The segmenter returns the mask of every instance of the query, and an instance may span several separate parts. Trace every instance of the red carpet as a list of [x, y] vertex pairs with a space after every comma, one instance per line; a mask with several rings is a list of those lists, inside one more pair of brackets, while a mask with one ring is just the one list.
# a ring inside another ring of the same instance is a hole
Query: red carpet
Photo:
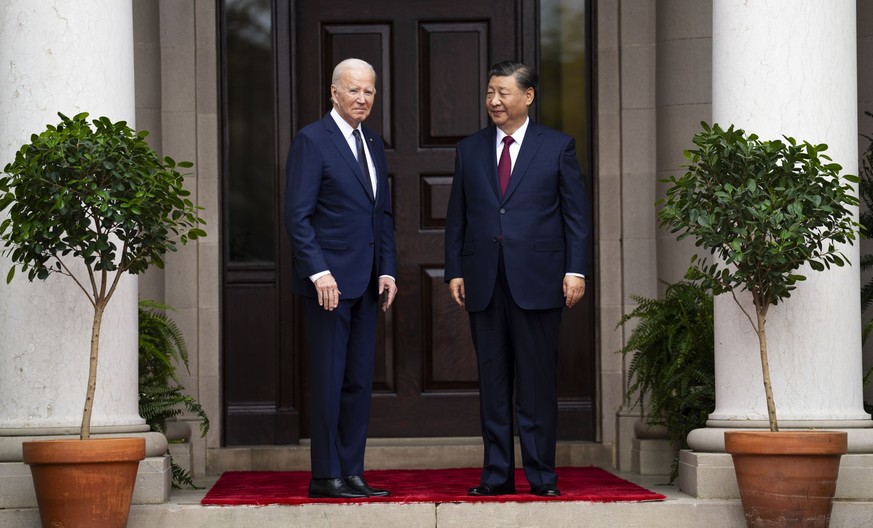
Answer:
[[310, 472], [279, 472], [257, 471], [224, 473], [201, 501], [202, 505], [264, 505], [273, 504], [294, 505], [315, 503], [372, 502], [392, 502], [403, 503], [426, 502], [438, 503], [449, 502], [519, 502], [544, 501], [635, 502], [664, 500], [665, 496], [648, 490], [595, 467], [567, 467], [557, 469], [562, 496], [555, 498], [543, 498], [529, 494], [529, 487], [522, 471], [517, 469], [516, 478], [518, 494], [493, 497], [471, 497], [466, 494], [468, 489], [479, 482], [481, 470], [477, 468], [427, 470], [381, 470], [367, 471], [364, 476], [372, 487], [389, 489], [392, 493], [390, 497], [361, 499], [350, 501], [335, 499], [309, 499], [307, 494]]

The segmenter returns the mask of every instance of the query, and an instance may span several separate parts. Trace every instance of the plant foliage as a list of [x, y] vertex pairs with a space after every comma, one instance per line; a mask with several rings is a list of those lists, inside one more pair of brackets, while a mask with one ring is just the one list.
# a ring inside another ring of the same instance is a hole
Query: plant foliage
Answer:
[[[113, 123], [105, 116], [88, 123], [88, 113], [80, 113], [71, 119], [60, 113], [61, 123], [31, 136], [31, 142], [21, 147], [0, 178], [0, 211], [10, 206], [9, 217], [0, 226], [0, 234], [12, 261], [27, 271], [29, 280], [44, 279], [52, 272], [72, 275], [62, 258], [71, 254], [87, 263], [91, 280], [95, 271], [119, 271], [139, 274], [152, 265], [163, 267], [163, 253], [176, 250], [176, 239], [183, 243], [207, 234], [197, 227], [204, 222], [197, 215], [198, 208], [187, 198], [190, 194], [183, 186], [183, 176], [175, 168], [191, 168], [191, 162], [176, 163], [170, 156], [160, 159], [144, 140], [148, 132], [135, 132], [123, 121]], [[93, 293], [81, 284], [87, 295]]]
[[[680, 282], [668, 285], [664, 299], [653, 299], [637, 296], [630, 296], [639, 305], [619, 321], [618, 326], [625, 326], [632, 321], [637, 322], [620, 353], [631, 358], [628, 373], [627, 395], [631, 403], [647, 411], [647, 424], [666, 426], [672, 445], [681, 449], [687, 447], [686, 437], [691, 430], [704, 427], [708, 416], [715, 406], [714, 344], [713, 331], [713, 304], [711, 295], [698, 285], [690, 282]], [[670, 482], [678, 475], [678, 457], [673, 463]]]
[[[183, 365], [189, 371], [188, 351], [181, 331], [173, 320], [166, 314], [166, 310], [171, 310], [169, 306], [149, 300], [139, 300], [139, 412], [153, 431], [166, 432], [166, 421], [180, 415], [184, 410], [196, 416], [200, 421], [200, 435], [205, 436], [209, 429], [209, 420], [204, 410], [197, 400], [184, 392], [177, 375], [177, 365]], [[193, 487], [193, 481], [189, 472], [172, 461], [173, 485], [178, 488], [184, 485]]]
[[[160, 158], [145, 142], [146, 132], [134, 132], [123, 120], [114, 123], [104, 116], [89, 123], [85, 112], [70, 118], [60, 113], [61, 122], [31, 136], [29, 143], [22, 146], [0, 176], [0, 211], [8, 209], [8, 216], [0, 225], [0, 239], [4, 252], [13, 262], [6, 280], [11, 281], [18, 265], [30, 280], [45, 279], [54, 272], [70, 277], [85, 294], [94, 308], [91, 339], [89, 375], [80, 436], [86, 440], [90, 435], [90, 422], [96, 379], [100, 329], [103, 314], [124, 272], [141, 273], [151, 265], [163, 267], [163, 253], [176, 250], [177, 241], [182, 243], [205, 236], [198, 213], [201, 208], [192, 203], [177, 168], [191, 167], [190, 163], [177, 163], [170, 157]], [[78, 271], [72, 261], [80, 261], [85, 271]]]
[[[858, 182], [858, 177], [840, 174], [842, 167], [825, 154], [827, 147], [783, 136], [784, 140], [765, 141], [732, 126], [725, 130], [718, 125], [702, 124], [702, 130], [692, 138], [696, 148], [685, 152], [687, 171], [681, 178], [673, 176], [664, 181], [670, 184], [659, 215], [662, 224], [679, 238], [694, 237], [697, 245], [715, 258], [693, 256], [686, 278], [700, 281], [702, 286], [716, 294], [730, 292], [758, 334], [771, 429], [778, 430], [767, 358], [765, 324], [768, 308], [789, 297], [799, 281], [805, 280], [801, 266], [806, 265], [817, 271], [847, 263], [839, 244], [854, 243], [857, 227], [851, 207], [859, 205], [852, 184]], [[755, 309], [754, 319], [737, 299], [736, 290], [750, 292]]]

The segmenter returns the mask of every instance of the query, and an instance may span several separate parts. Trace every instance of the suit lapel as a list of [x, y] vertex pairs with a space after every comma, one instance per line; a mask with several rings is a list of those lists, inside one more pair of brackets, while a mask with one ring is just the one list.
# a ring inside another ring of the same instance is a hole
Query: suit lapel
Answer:
[[496, 144], [496, 126], [492, 124], [483, 132], [482, 141], [485, 142], [484, 148], [478, 149], [483, 153], [483, 157], [481, 161], [488, 182], [496, 196], [498, 201], [502, 201], [501, 191], [499, 187], [497, 171]]
[[[372, 202], [373, 198], [371, 191], [371, 184], [364, 175], [346, 139], [342, 134], [338, 127], [329, 113], [323, 118], [323, 122], [332, 142], [338, 151], [341, 157], [344, 159]], [[368, 148], [371, 143], [368, 141]]]
[[530, 163], [535, 156], [542, 143], [542, 132], [532, 120], [529, 124], [514, 166], [511, 175], [507, 191], [502, 201], [504, 201], [509, 198], [518, 186], [523, 178]]

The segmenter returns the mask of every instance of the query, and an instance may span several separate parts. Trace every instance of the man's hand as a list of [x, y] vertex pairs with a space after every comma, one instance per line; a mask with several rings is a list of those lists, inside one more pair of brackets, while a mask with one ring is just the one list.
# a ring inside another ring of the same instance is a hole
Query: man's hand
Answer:
[[331, 311], [335, 309], [338, 305], [341, 292], [337, 289], [337, 284], [332, 274], [329, 273], [318, 278], [314, 284], [316, 291], [318, 303], [326, 310]]
[[394, 281], [389, 277], [379, 277], [379, 292], [380, 296], [385, 291], [387, 291], [387, 297], [384, 303], [380, 307], [384, 313], [390, 307], [394, 300], [398, 289]]
[[465, 295], [464, 278], [455, 278], [450, 280], [449, 285], [450, 293], [453, 299], [459, 306], [464, 307], [465, 305]]
[[572, 308], [584, 296], [585, 290], [585, 280], [584, 278], [572, 275], [565, 275], [563, 282], [563, 294], [565, 298], [565, 303], [568, 308]]

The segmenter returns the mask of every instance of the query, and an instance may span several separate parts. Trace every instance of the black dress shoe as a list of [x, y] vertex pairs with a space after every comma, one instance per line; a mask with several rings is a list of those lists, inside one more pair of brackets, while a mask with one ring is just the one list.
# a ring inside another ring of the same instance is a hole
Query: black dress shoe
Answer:
[[363, 492], [356, 490], [347, 485], [343, 478], [329, 478], [325, 479], [311, 479], [307, 495], [311, 498], [359, 499], [368, 497]]
[[542, 485], [531, 487], [531, 494], [543, 497], [557, 497], [561, 495], [560, 491], [555, 484], [542, 484]]
[[480, 484], [479, 486], [468, 489], [468, 496], [493, 496], [513, 494], [517, 493], [513, 485], [505, 485], [497, 486], [489, 484]]
[[383, 497], [391, 495], [388, 490], [372, 488], [367, 483], [361, 476], [349, 476], [342, 479], [348, 487], [369, 497]]

